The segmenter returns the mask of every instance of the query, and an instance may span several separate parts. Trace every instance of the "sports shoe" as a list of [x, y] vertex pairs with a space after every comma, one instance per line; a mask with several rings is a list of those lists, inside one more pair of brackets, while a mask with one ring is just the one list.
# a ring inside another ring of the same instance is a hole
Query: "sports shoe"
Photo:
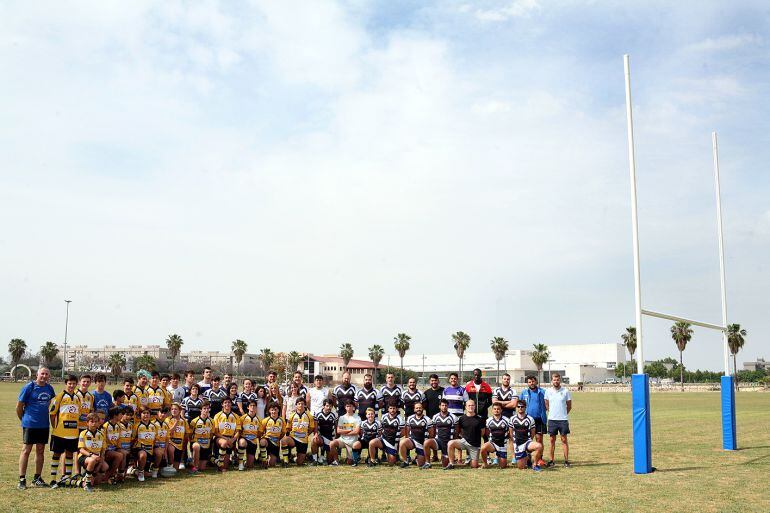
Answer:
[[570, 462], [568, 461], [564, 461], [563, 467], [564, 466], [566, 468], [570, 468], [571, 466]]
[[195, 466], [191, 466], [190, 468], [189, 466], [188, 473], [191, 475], [196, 475], [200, 473], [200, 472]]
[[91, 483], [85, 483], [84, 487], [85, 491], [89, 493], [93, 493], [94, 491], [94, 489]]
[[186, 466], [184, 462], [180, 462], [179, 469], [179, 470], [183, 470], [187, 467]]
[[448, 463], [444, 468], [443, 466], [443, 470], [450, 470], [455, 468], [454, 464], [452, 463]]
[[546, 466], [550, 468], [550, 467], [554, 467], [555, 464], [553, 460], [549, 460], [546, 465]]
[[42, 488], [44, 487], [48, 487], [48, 486], [42, 478], [43, 477], [38, 476], [38, 477], [34, 479], [33, 483], [32, 483], [34, 487]]
[[408, 468], [410, 465], [410, 463], [405, 461], [404, 461], [400, 463], [400, 468]]
[[133, 465], [129, 465], [127, 469], [126, 473], [128, 476], [132, 476], [135, 475], [136, 471], [136, 469]]
[[151, 472], [150, 477], [154, 479], [158, 478], [158, 471], [157, 469], [153, 469]]
[[541, 472], [542, 470], [541, 466], [539, 465], [534, 465], [532, 468], [533, 471], [537, 472]]
[[427, 462], [420, 466], [420, 469], [424, 469], [423, 470], [432, 468], [432, 466], [430, 462]]
[[17, 488], [20, 490], [26, 490], [27, 488], [26, 480], [22, 480], [20, 479], [18, 483]]
[[137, 471], [136, 474], [137, 480], [140, 482], [144, 482], [145, 480], [144, 471]]
[[467, 456], [465, 460], [465, 463], [466, 465], [470, 465], [471, 461], [471, 457], [469, 456]]
[[244, 471], [245, 469], [245, 465], [241, 462], [238, 467], [238, 471]]
[[330, 463], [328, 464], [331, 466], [339, 466], [338, 460], [337, 462], [336, 460]]
[[546, 463], [542, 458], [537, 461], [537, 466], [543, 467], [546, 466]]
[[51, 480], [50, 484], [49, 482], [49, 486], [51, 489], [55, 489], [58, 488], [58, 482], [55, 480]]
[[371, 468], [374, 467], [374, 464], [371, 460], [367, 458], [366, 463], [367, 467]]
[[358, 462], [354, 460], [351, 464], [351, 467], [356, 467], [358, 466]]

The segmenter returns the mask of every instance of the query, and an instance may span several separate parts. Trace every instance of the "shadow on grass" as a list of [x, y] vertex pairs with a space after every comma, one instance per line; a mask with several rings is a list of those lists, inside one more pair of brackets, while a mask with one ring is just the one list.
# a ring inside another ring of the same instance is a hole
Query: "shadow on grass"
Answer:
[[740, 447], [739, 446], [738, 451], [752, 450], [755, 449], [763, 449], [770, 448], [770, 445], [766, 445], [762, 446], [758, 446]]
[[654, 473], [679, 472], [701, 470], [709, 468], [704, 466], [694, 466], [690, 467], [670, 468], [656, 468]]

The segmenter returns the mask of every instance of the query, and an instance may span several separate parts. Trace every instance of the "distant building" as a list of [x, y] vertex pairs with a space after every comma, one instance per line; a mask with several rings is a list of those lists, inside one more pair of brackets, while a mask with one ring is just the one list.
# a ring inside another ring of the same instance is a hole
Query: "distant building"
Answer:
[[758, 371], [756, 370], [765, 371], [770, 368], [764, 358], [757, 358], [757, 360], [752, 362], [743, 362], [743, 370], [750, 371]]
[[[305, 355], [302, 363], [299, 364], [298, 369], [304, 372], [306, 381], [312, 383], [315, 375], [320, 375], [324, 376], [326, 383], [340, 383], [345, 369], [344, 363], [341, 357], [334, 355], [311, 355]], [[363, 385], [365, 375], [370, 374], [374, 375], [376, 369], [374, 363], [369, 360], [351, 359], [347, 365], [347, 369], [351, 375], [351, 383], [358, 386]], [[384, 367], [381, 363], [378, 368]]]

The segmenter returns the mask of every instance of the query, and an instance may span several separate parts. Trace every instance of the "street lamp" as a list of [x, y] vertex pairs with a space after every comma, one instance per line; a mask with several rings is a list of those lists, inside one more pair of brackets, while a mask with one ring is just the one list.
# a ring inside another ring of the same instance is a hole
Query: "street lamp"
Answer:
[[69, 306], [72, 301], [70, 300], [65, 300], [66, 306], [65, 326], [64, 343], [63, 357], [62, 364], [62, 378], [64, 378], [67, 362], [67, 346], [68, 324], [68, 314]]

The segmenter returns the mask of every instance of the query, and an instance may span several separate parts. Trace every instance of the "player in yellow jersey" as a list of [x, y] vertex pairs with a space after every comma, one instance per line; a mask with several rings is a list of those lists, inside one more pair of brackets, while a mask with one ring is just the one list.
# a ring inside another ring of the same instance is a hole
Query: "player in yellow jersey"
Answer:
[[241, 418], [232, 411], [232, 401], [230, 397], [225, 397], [222, 401], [222, 410], [216, 414], [213, 420], [214, 425], [215, 443], [218, 450], [218, 455], [217, 462], [220, 471], [225, 472], [229, 467], [232, 455], [237, 454], [238, 440], [241, 429]]
[[137, 411], [141, 404], [139, 397], [135, 391], [134, 380], [130, 377], [126, 377], [124, 381], [123, 387], [123, 391], [125, 396], [124, 403], [131, 407], [132, 412], [135, 416], [139, 416]]
[[64, 470], [62, 474], [62, 481], [71, 477], [73, 464], [73, 455], [77, 450], [79, 430], [78, 425], [80, 414], [80, 400], [76, 394], [76, 388], [78, 381], [77, 377], [73, 375], [68, 375], [65, 380], [65, 389], [54, 397], [50, 404], [49, 412], [52, 429], [50, 448], [53, 454], [51, 465], [51, 479], [50, 486], [55, 489], [59, 483], [56, 478], [61, 464], [60, 460], [64, 455]]
[[299, 396], [295, 403], [295, 411], [289, 414], [287, 421], [287, 433], [282, 442], [282, 456], [284, 465], [288, 465], [291, 448], [296, 448], [296, 463], [298, 467], [304, 465], [311, 433], [314, 431], [314, 418], [306, 409], [305, 398]]
[[85, 470], [84, 488], [88, 492], [93, 492], [93, 485], [98, 483], [104, 479], [104, 474], [109, 467], [104, 458], [106, 447], [104, 433], [99, 427], [100, 420], [98, 414], [94, 413], [90, 413], [87, 417], [86, 422], [86, 429], [81, 432], [79, 436], [78, 447], [78, 459], [79, 467]]
[[104, 456], [105, 461], [109, 467], [107, 474], [107, 479], [112, 479], [116, 477], [119, 470], [123, 465], [124, 455], [121, 449], [120, 439], [123, 427], [121, 421], [123, 415], [120, 408], [115, 407], [108, 409], [107, 420], [102, 427], [106, 443], [106, 450]]
[[166, 391], [161, 387], [159, 382], [160, 376], [157, 371], [153, 371], [151, 375], [151, 380], [149, 386], [145, 389], [144, 393], [146, 397], [146, 406], [150, 409], [151, 419], [155, 421], [163, 405], [166, 395]]
[[137, 373], [137, 378], [136, 385], [132, 389], [133, 394], [137, 397], [137, 407], [135, 410], [135, 415], [138, 420], [140, 413], [139, 408], [148, 406], [148, 395], [147, 397], [148, 380], [150, 377], [150, 373], [145, 370], [139, 370]]
[[120, 438], [119, 442], [120, 446], [120, 451], [123, 455], [123, 461], [116, 479], [122, 482], [125, 478], [127, 468], [130, 457], [133, 444], [133, 430], [134, 416], [133, 409], [128, 406], [122, 406], [120, 409]]
[[263, 467], [275, 466], [280, 457], [280, 446], [285, 430], [285, 422], [283, 418], [279, 416], [280, 406], [275, 401], [269, 405], [269, 416], [262, 420], [260, 430], [260, 457]]
[[149, 409], [142, 407], [140, 410], [140, 417], [139, 422], [135, 423], [133, 431], [134, 444], [133, 447], [133, 454], [137, 464], [137, 481], [144, 482], [144, 471], [147, 464], [148, 457], [153, 454], [155, 437], [157, 433], [156, 426], [150, 419], [150, 413]]
[[160, 386], [164, 393], [163, 406], [168, 407], [170, 412], [170, 410], [173, 401], [172, 400], [172, 393], [168, 389], [171, 378], [167, 373], [161, 376], [160, 382]]
[[173, 403], [170, 410], [170, 416], [164, 420], [165, 428], [168, 433], [168, 440], [166, 452], [166, 460], [174, 469], [179, 470], [182, 459], [185, 453], [184, 449], [189, 433], [189, 425], [182, 416], [182, 406], [178, 403]]
[[191, 448], [193, 459], [193, 467], [188, 471], [192, 474], [196, 474], [205, 469], [211, 454], [211, 449], [214, 426], [212, 420], [209, 416], [210, 412], [210, 403], [204, 400], [201, 406], [200, 416], [193, 419], [190, 423], [190, 439], [192, 443]]
[[165, 459], [168, 442], [168, 431], [164, 422], [168, 412], [168, 407], [162, 407], [160, 411], [156, 413], [156, 418], [152, 421], [155, 425], [156, 429], [156, 436], [154, 442], [153, 453], [154, 459], [151, 474], [151, 478], [157, 478], [159, 470], [163, 464], [164, 457]]
[[238, 441], [239, 461], [239, 470], [243, 471], [246, 467], [253, 468], [257, 449], [259, 446], [260, 425], [261, 421], [257, 414], [257, 402], [253, 400], [248, 402], [247, 411], [241, 418], [241, 435]]
[[86, 418], [94, 409], [94, 398], [89, 389], [92, 379], [90, 375], [86, 374], [80, 377], [80, 384], [76, 394], [79, 398], [81, 403], [80, 406], [80, 414], [78, 424], [78, 429], [82, 431], [82, 430], [86, 429]]

